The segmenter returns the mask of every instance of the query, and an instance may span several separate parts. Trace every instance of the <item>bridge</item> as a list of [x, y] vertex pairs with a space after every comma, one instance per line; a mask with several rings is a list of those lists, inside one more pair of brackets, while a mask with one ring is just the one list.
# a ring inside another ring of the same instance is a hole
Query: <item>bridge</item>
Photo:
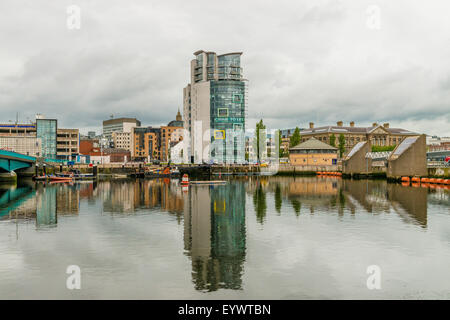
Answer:
[[10, 151], [4, 150], [0, 150], [0, 172], [12, 172], [14, 171], [33, 167], [36, 162], [36, 158], [18, 153]]
[[16, 209], [20, 208], [22, 204], [26, 202], [29, 199], [35, 196], [36, 191], [29, 187], [21, 187], [15, 188], [11, 187], [11, 188], [4, 189], [0, 188], [0, 220], [4, 217], [8, 217], [10, 213]]
[[437, 151], [427, 152], [427, 159], [430, 161], [444, 161], [445, 159], [445, 158], [450, 156], [450, 150], [441, 150]]

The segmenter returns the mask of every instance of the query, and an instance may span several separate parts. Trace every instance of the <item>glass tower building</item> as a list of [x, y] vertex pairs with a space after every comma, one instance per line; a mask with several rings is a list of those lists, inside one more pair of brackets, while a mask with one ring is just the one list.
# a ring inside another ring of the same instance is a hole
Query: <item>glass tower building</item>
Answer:
[[201, 50], [194, 53], [196, 57], [191, 63], [191, 82], [184, 90], [184, 113], [185, 121], [184, 128], [189, 132], [190, 140], [186, 154], [188, 155], [186, 161], [197, 163], [211, 162], [220, 163], [243, 163], [245, 159], [245, 142], [244, 135], [247, 113], [248, 80], [243, 79], [241, 64], [241, 52], [230, 53], [219, 55], [213, 52], [206, 52]]
[[57, 119], [36, 119], [36, 136], [41, 139], [42, 153], [42, 158], [53, 159], [57, 158]]

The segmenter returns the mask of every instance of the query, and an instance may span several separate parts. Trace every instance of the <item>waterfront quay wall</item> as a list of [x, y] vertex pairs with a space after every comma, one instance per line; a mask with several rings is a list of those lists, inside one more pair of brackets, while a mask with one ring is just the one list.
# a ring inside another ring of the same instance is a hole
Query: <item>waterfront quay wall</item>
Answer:
[[[125, 174], [130, 175], [140, 172], [146, 172], [158, 169], [162, 169], [166, 166], [156, 165], [150, 166], [138, 163], [126, 164], [116, 163], [110, 164], [97, 165], [97, 173], [101, 175]], [[280, 164], [277, 170], [272, 171], [279, 175], [314, 175], [317, 171], [326, 172], [331, 172], [342, 171], [342, 167], [338, 162], [338, 165], [328, 166], [295, 166], [288, 164]], [[252, 175], [257, 174], [271, 168], [260, 167], [257, 165], [213, 165], [210, 172], [214, 174], [241, 175]], [[83, 173], [94, 173], [93, 167], [86, 164], [77, 164], [70, 167], [66, 166], [47, 166], [46, 169], [47, 174], [52, 174], [71, 169], [75, 169], [79, 170]], [[344, 177], [377, 178], [386, 177], [386, 166], [372, 166], [372, 170], [371, 174], [350, 174], [352, 175], [344, 174]], [[450, 178], [450, 167], [429, 167], [427, 171], [427, 176], [431, 177]], [[5, 174], [0, 179], [8, 181], [17, 179], [16, 175]], [[182, 165], [171, 165], [179, 168], [188, 167], [195, 167], [198, 165], [187, 164]], [[39, 175], [43, 173], [42, 167], [38, 167]], [[31, 170], [27, 173], [31, 174]]]
[[278, 170], [277, 174], [280, 175], [312, 175], [317, 173], [315, 172], [334, 172], [341, 171], [341, 167], [340, 165], [318, 166], [311, 165], [301, 166], [295, 166], [288, 164], [280, 164], [278, 168]]

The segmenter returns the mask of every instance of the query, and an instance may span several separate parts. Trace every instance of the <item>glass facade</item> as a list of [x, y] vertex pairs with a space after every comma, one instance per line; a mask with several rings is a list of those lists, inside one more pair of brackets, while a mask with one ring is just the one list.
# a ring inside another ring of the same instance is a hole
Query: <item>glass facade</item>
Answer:
[[194, 74], [196, 83], [197, 82], [203, 80], [203, 54], [199, 54], [196, 58], [196, 65]]
[[245, 102], [246, 86], [245, 81], [210, 81], [210, 117], [211, 139], [211, 157], [218, 162], [235, 163], [243, 163], [245, 159], [245, 143], [244, 139], [246, 108]]
[[242, 77], [242, 70], [240, 66], [240, 54], [232, 54], [228, 55], [218, 56], [218, 78], [224, 80], [232, 79], [235, 80], [240, 80]]
[[57, 159], [57, 119], [36, 119], [36, 136], [41, 139], [42, 151], [42, 157], [49, 159]]
[[[185, 88], [184, 95], [185, 129], [189, 131], [191, 136], [190, 141], [189, 161], [196, 163], [245, 163], [245, 137], [244, 137], [247, 107], [247, 80], [243, 79], [241, 64], [242, 51], [219, 55], [214, 52], [200, 50], [194, 53], [196, 59], [191, 61], [191, 79], [192, 83]], [[200, 139], [193, 137], [194, 131], [197, 136], [197, 130], [192, 127], [195, 123], [203, 123], [201, 130], [205, 131], [209, 130], [210, 144], [204, 141], [204, 136]], [[209, 118], [209, 124], [204, 123]]]

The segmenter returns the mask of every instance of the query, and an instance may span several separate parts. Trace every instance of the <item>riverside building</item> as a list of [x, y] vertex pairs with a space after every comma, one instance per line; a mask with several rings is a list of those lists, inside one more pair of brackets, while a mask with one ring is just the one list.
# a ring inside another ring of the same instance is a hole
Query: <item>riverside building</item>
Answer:
[[190, 83], [183, 89], [183, 96], [184, 129], [189, 132], [190, 143], [187, 143], [187, 161], [194, 163], [216, 162], [221, 163], [245, 163], [245, 142], [244, 135], [246, 123], [248, 98], [248, 81], [242, 78], [241, 58], [242, 52], [227, 53], [218, 55], [214, 52], [200, 50], [194, 53], [195, 58], [191, 62], [191, 76]]

